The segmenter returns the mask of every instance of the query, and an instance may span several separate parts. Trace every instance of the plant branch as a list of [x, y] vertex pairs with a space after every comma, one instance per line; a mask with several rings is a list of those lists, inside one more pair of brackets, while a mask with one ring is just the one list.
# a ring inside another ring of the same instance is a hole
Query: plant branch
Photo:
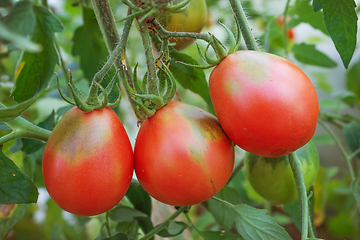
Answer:
[[159, 22], [155, 19], [154, 24], [155, 24], [157, 33], [164, 39], [165, 38], [189, 38], [200, 39], [205, 41], [211, 44], [213, 43], [213, 40], [210, 34], [205, 33], [189, 32], [174, 32], [168, 31], [164, 28], [163, 28]]
[[159, 96], [159, 81], [157, 77], [156, 71], [156, 67], [155, 58], [150, 37], [149, 30], [146, 26], [144, 22], [137, 19], [137, 22], [139, 26], [139, 30], [141, 35], [145, 53], [147, 68], [148, 75], [147, 76], [147, 82], [148, 90], [147, 94], [152, 94], [158, 96]]
[[290, 0], [287, 0], [287, 1], [284, 12], [284, 20], [283, 31], [284, 29], [283, 38], [283, 42], [285, 53], [286, 58], [288, 58], [288, 51], [287, 40], [288, 42], [287, 35], [287, 19], [288, 11]]
[[301, 204], [302, 227], [301, 236], [301, 240], [304, 240], [308, 238], [309, 216], [308, 206], [308, 202], [306, 190], [302, 169], [301, 163], [298, 157], [294, 151], [293, 153], [289, 154], [289, 162], [294, 176], [298, 194], [300, 204]]
[[[115, 21], [110, 5], [109, 0], [91, 0], [95, 14], [97, 20], [108, 50], [110, 54], [116, 47], [120, 42], [125, 42], [124, 46], [126, 45], [128, 33], [126, 30], [129, 24], [132, 20], [132, 18], [128, 19], [125, 23], [124, 32], [121, 39], [116, 27]], [[121, 78], [124, 79], [124, 74], [128, 75], [127, 76], [127, 80], [132, 78], [131, 69], [130, 65], [125, 68], [122, 67], [122, 58], [117, 58], [115, 62], [115, 67], [120, 70], [118, 71]], [[124, 52], [124, 58], [126, 62], [126, 57]]]
[[170, 222], [171, 221], [181, 214], [181, 213], [187, 209], [187, 206], [182, 206], [184, 207], [181, 207], [174, 213], [162, 223], [158, 225], [158, 226], [154, 228], [141, 238], [140, 240], [145, 240], [149, 239], [155, 235], [155, 234], [159, 232], [163, 229], [167, 227]]
[[[353, 154], [349, 155], [334, 132], [332, 130], [320, 117], [318, 121], [320, 125], [324, 127], [324, 128], [330, 135], [334, 140], [336, 144], [340, 150], [346, 162], [349, 169], [350, 174], [352, 181], [356, 180], [353, 168], [352, 169], [351, 162], [352, 158], [355, 157], [359, 150], [355, 151]], [[355, 156], [354, 154], [355, 152]]]
[[234, 13], [235, 13], [236, 19], [239, 23], [241, 27], [241, 31], [245, 41], [248, 50], [252, 50], [259, 51], [259, 48], [257, 44], [251, 29], [248, 22], [244, 11], [241, 4], [240, 0], [229, 0], [230, 3]]
[[228, 202], [217, 197], [213, 196], [212, 199], [217, 201], [223, 204], [224, 205], [225, 205], [231, 208], [234, 208], [234, 205]]

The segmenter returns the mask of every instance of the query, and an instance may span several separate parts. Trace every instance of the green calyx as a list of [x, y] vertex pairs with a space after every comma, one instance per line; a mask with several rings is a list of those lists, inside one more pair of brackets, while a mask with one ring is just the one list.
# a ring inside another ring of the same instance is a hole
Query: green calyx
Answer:
[[[102, 78], [97, 81], [96, 82], [94, 77], [90, 87], [89, 93], [87, 96], [83, 93], [77, 89], [72, 79], [72, 75], [70, 69], [69, 71], [70, 76], [68, 84], [73, 98], [68, 97], [61, 91], [58, 75], [57, 76], [57, 83], [59, 92], [61, 96], [64, 100], [70, 104], [77, 106], [80, 110], [84, 112], [88, 112], [92, 111], [96, 109], [102, 109], [106, 107], [115, 107], [119, 104], [121, 97], [119, 96], [114, 103], [109, 103], [108, 97], [112, 90], [116, 79], [116, 74], [106, 88], [100, 85]], [[120, 94], [120, 89], [117, 83], [117, 87]], [[100, 88], [100, 94], [98, 93]]]
[[122, 2], [132, 9], [134, 13], [131, 14], [120, 20], [121, 21], [123, 21], [129, 18], [132, 18], [141, 16], [139, 22], [143, 22], [146, 18], [155, 16], [158, 14], [165, 14], [177, 13], [185, 10], [191, 0], [185, 0], [175, 4], [173, 0], [151, 0], [153, 1], [145, 0], [141, 1], [136, 5], [130, 0], [122, 0]]
[[[226, 57], [239, 49], [241, 40], [241, 30], [238, 21], [235, 21], [237, 25], [237, 34], [235, 38], [235, 36], [229, 28], [219, 21], [217, 22], [224, 28], [227, 33], [229, 37], [230, 43], [228, 50], [226, 50], [225, 46], [221, 43], [219, 39], [216, 38], [213, 34], [209, 33], [212, 39], [212, 41], [208, 43], [208, 44], [205, 50], [204, 55], [198, 45], [197, 43], [197, 46], [198, 52], [201, 59], [204, 63], [206, 65], [195, 65], [182, 62], [178, 62], [180, 63], [191, 67], [202, 69], [205, 69], [213, 67], [217, 65]], [[215, 53], [217, 57], [213, 58], [209, 57], [207, 52], [211, 45], [212, 49], [213, 48]]]
[[147, 81], [148, 83], [148, 74], [146, 73], [141, 83], [137, 77], [137, 65], [134, 67], [133, 81], [129, 82], [125, 74], [125, 82], [126, 88], [132, 101], [133, 101], [135, 113], [139, 120], [143, 120], [150, 117], [155, 114], [155, 112], [164, 106], [174, 97], [176, 90], [176, 86], [175, 79], [169, 69], [163, 61], [159, 60], [159, 64], [157, 74], [159, 81], [159, 95], [155, 95], [149, 91]]

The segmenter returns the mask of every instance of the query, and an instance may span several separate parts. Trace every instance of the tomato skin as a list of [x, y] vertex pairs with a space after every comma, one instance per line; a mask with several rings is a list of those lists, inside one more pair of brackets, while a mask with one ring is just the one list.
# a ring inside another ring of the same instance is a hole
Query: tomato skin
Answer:
[[[205, 25], [207, 17], [207, 9], [205, 0], [191, 0], [188, 6], [184, 11], [177, 13], [167, 14], [163, 14], [157, 17], [157, 18], [167, 31], [178, 32], [195, 32], [200, 33]], [[179, 51], [187, 47], [196, 40], [192, 38], [171, 38], [169, 42], [177, 44], [173, 47]]]
[[135, 172], [138, 179], [144, 190], [157, 200], [166, 204], [177, 206], [190, 206], [204, 201], [210, 198], [220, 191], [226, 183], [231, 175], [234, 163], [234, 148], [232, 142], [226, 135], [215, 117], [209, 113], [197, 107], [176, 101], [171, 101], [164, 107], [156, 112], [154, 116], [144, 121], [140, 129], [136, 140], [134, 152], [135, 160]]
[[100, 110], [94, 110], [88, 113], [84, 113], [75, 106], [67, 112], [55, 127], [48, 140], [44, 151], [42, 164], [43, 174], [45, 185], [51, 197], [58, 206], [71, 213], [82, 216], [88, 216], [97, 215], [107, 211], [113, 207], [122, 199], [130, 185], [133, 173], [134, 165], [134, 159], [131, 144], [124, 128], [120, 120], [116, 114], [112, 109], [108, 108]]
[[268, 53], [244, 50], [232, 53], [220, 62], [218, 66], [213, 69], [209, 79], [209, 86], [210, 94], [217, 116], [222, 127], [233, 142], [243, 149], [257, 155], [267, 157], [278, 157], [286, 155], [305, 145], [311, 139], [315, 132], [319, 111], [319, 105], [316, 92], [309, 78], [293, 63], [281, 57]]
[[[298, 197], [296, 186], [291, 167], [289, 163], [288, 156], [285, 156], [277, 158], [272, 158], [260, 157], [247, 152], [245, 156], [244, 165], [245, 173], [250, 183], [258, 194], [269, 201], [275, 204], [286, 204], [295, 201]], [[315, 180], [319, 167], [319, 156], [315, 144], [311, 141], [304, 146], [296, 151], [298, 157], [301, 163], [306, 188], [308, 191]]]

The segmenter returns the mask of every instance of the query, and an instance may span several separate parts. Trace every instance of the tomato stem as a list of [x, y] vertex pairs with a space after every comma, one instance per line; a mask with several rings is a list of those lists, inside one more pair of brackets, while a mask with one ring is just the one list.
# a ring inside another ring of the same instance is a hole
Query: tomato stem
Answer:
[[157, 77], [156, 70], [156, 65], [154, 53], [150, 37], [149, 30], [145, 24], [145, 23], [137, 19], [137, 21], [139, 25], [139, 30], [141, 34], [142, 39], [145, 52], [146, 61], [148, 74], [147, 77], [147, 85], [148, 93], [154, 95], [159, 96], [159, 81]]
[[294, 176], [298, 194], [299, 199], [299, 203], [301, 204], [302, 227], [301, 236], [301, 240], [304, 240], [308, 238], [309, 215], [308, 206], [308, 202], [305, 184], [302, 169], [301, 163], [296, 153], [294, 152], [290, 154], [289, 155], [289, 162]]
[[145, 240], [149, 239], [155, 235], [155, 234], [159, 232], [163, 229], [167, 227], [170, 222], [171, 221], [177, 217], [189, 207], [186, 206], [182, 206], [184, 207], [181, 207], [174, 213], [162, 223], [157, 226], [150, 231], [139, 240]]
[[287, 0], [287, 1], [284, 12], [284, 18], [283, 33], [284, 31], [283, 36], [283, 44], [285, 52], [285, 55], [287, 59], [288, 57], [288, 48], [287, 43], [288, 39], [287, 34], [287, 19], [288, 11], [290, 0]]
[[[45, 129], [35, 125], [27, 120], [20, 116], [10, 121], [4, 123], [10, 127], [14, 131], [0, 138], [0, 144], [3, 144], [12, 140], [19, 138], [30, 138], [42, 141], [47, 141], [51, 133], [51, 131]], [[2, 106], [3, 108], [3, 106], [0, 102], [0, 106]]]
[[240, 0], [229, 0], [230, 3], [237, 20], [240, 24], [242, 33], [248, 50], [252, 50], [259, 51], [259, 48], [257, 44], [251, 29], [248, 22], [244, 11], [241, 4]]
[[232, 208], [236, 207], [234, 205], [224, 200], [214, 196], [213, 195], [212, 199], [217, 201], [223, 204], [224, 205], [228, 206], [228, 207]]
[[351, 178], [352, 181], [356, 180], [355, 174], [353, 168], [351, 164], [351, 160], [358, 154], [360, 150], [358, 150], [351, 154], [348, 154], [348, 153], [343, 146], [338, 138], [332, 130], [323, 120], [319, 118], [318, 121], [321, 126], [327, 131], [334, 140], [336, 144], [340, 150], [346, 162], [349, 169], [350, 174]]
[[[97, 20], [109, 53], [110, 53], [115, 49], [118, 44], [124, 46], [123, 52], [121, 52], [121, 57], [117, 57], [115, 61], [115, 66], [117, 70], [118, 68], [118, 73], [123, 80], [125, 73], [130, 81], [132, 77], [131, 65], [126, 65], [125, 69], [122, 64], [127, 62], [125, 51], [125, 47], [128, 40], [129, 33], [131, 25], [133, 18], [130, 18], [126, 20], [125, 24], [121, 38], [120, 39], [119, 34], [115, 24], [116, 22], [113, 15], [109, 1], [110, 0], [91, 0], [95, 14]], [[121, 89], [124, 94], [126, 92], [122, 84]]]
[[164, 28], [162, 26], [155, 18], [154, 23], [155, 24], [157, 33], [164, 39], [167, 38], [191, 38], [200, 39], [205, 41], [213, 45], [213, 40], [211, 35], [207, 33], [186, 32], [174, 32], [168, 31]]

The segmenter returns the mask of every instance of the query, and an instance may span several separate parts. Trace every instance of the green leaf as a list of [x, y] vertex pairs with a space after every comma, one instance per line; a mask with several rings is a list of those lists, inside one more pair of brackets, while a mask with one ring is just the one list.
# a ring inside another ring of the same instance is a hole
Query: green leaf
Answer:
[[13, 204], [9, 205], [3, 205], [0, 209], [0, 239], [5, 239], [5, 238], [13, 227], [23, 218], [29, 206], [28, 204]]
[[355, 9], [356, 5], [354, 0], [329, 0], [327, 1], [323, 1], [323, 13], [326, 27], [333, 42], [342, 59], [345, 68], [347, 68], [352, 58], [353, 54], [355, 50], [357, 39], [357, 22], [358, 18]]
[[158, 233], [156, 234], [159, 235], [159, 236], [164, 238], [167, 237], [171, 237], [176, 236], [182, 233], [188, 226], [186, 223], [177, 221], [170, 221], [168, 227], [162, 230]]
[[[151, 199], [148, 193], [142, 188], [140, 184], [134, 184], [132, 183], [129, 188], [126, 194], [126, 196], [136, 209], [144, 213], [148, 216], [150, 217], [152, 208]], [[137, 222], [138, 222], [141, 229], [146, 233], [150, 231], [154, 228], [152, 222], [150, 218], [137, 218]]]
[[[344, 126], [343, 129], [344, 136], [347, 143], [347, 144], [352, 152], [353, 152], [359, 149], [360, 147], [360, 123], [357, 121], [354, 120]], [[356, 156], [360, 157], [360, 153]]]
[[[83, 25], [77, 28], [72, 39], [73, 42], [72, 53], [75, 56], [80, 56], [80, 66], [86, 79], [91, 82], [95, 74], [101, 69], [103, 61], [105, 62], [109, 54], [106, 46], [101, 32], [94, 12], [91, 8], [83, 7]], [[114, 66], [104, 78], [101, 83], [102, 87], [106, 87], [110, 80], [116, 73]], [[118, 89], [115, 85], [113, 88], [112, 94], [110, 94], [110, 101], [115, 100], [119, 95]]]
[[[24, 138], [25, 139], [21, 139], [22, 143], [22, 151], [26, 153], [26, 154], [30, 154], [33, 153], [41, 148], [45, 145], [45, 142], [39, 141], [39, 140]], [[52, 113], [43, 121], [39, 124], [37, 125], [40, 127], [51, 131], [52, 130], [54, 126], [55, 117], [55, 113], [53, 110]]]
[[198, 65], [197, 61], [190, 56], [184, 53], [179, 52], [173, 49], [170, 52], [170, 70], [177, 80], [181, 85], [183, 87], [190, 90], [195, 93], [200, 95], [205, 101], [208, 104], [210, 111], [214, 112], [212, 103], [210, 97], [208, 84], [204, 73], [202, 70], [190, 67], [177, 62], [177, 61], [182, 62]]
[[72, 54], [75, 56], [80, 55], [80, 66], [83, 71], [84, 76], [90, 81], [92, 80], [95, 74], [100, 68], [100, 63], [106, 59], [108, 52], [104, 41], [93, 10], [87, 7], [83, 7], [83, 25], [76, 29], [72, 41], [73, 41]]
[[133, 208], [132, 208], [125, 206], [119, 205], [121, 206], [118, 206], [109, 211], [109, 218], [117, 222], [131, 222], [135, 221], [135, 218], [138, 217], [147, 218], [148, 216], [144, 213]]
[[351, 191], [353, 194], [356, 201], [358, 208], [359, 213], [360, 211], [360, 186], [358, 181], [356, 180], [354, 180], [351, 184]]
[[323, 17], [322, 12], [314, 12], [312, 6], [308, 4], [310, 3], [307, 1], [297, 0], [294, 6], [295, 11], [296, 13], [302, 21], [311, 25], [312, 27], [321, 31], [325, 34], [328, 35], [328, 34]]
[[316, 12], [320, 11], [323, 7], [323, 0], [313, 0], [313, 10]]
[[354, 93], [350, 91], [344, 90], [340, 90], [342, 91], [337, 92], [334, 94], [333, 94], [336, 98], [352, 107], [356, 106], [355, 105], [356, 97]]
[[275, 220], [271, 216], [267, 215], [267, 211], [262, 209], [257, 209], [250, 206], [244, 204], [239, 205], [233, 206], [237, 213], [236, 218], [236, 229], [245, 240], [262, 239], [270, 240], [274, 239], [283, 240], [291, 239], [291, 238], [284, 228], [277, 224]]
[[128, 238], [126, 234], [122, 233], [117, 233], [117, 234], [110, 237], [102, 237], [98, 236], [95, 240], [128, 240], [131, 238]]
[[38, 196], [38, 191], [36, 187], [32, 181], [6, 156], [5, 156], [1, 150], [0, 155], [0, 204], [28, 203], [36, 203]]
[[356, 63], [352, 65], [350, 69], [347, 71], [346, 80], [347, 89], [350, 91], [354, 92], [356, 96], [357, 103], [360, 104], [360, 58]]
[[3, 19], [3, 23], [10, 29], [15, 32], [23, 36], [26, 36], [30, 34], [34, 29], [36, 22], [36, 18], [32, 8], [33, 6], [32, 2], [28, 1], [24, 0], [26, 1], [20, 1], [14, 4], [14, 5], [7, 16]]
[[138, 228], [138, 224], [135, 220], [135, 222], [118, 222], [115, 228], [116, 232], [123, 233], [127, 234], [129, 237], [136, 238], [138, 236], [139, 226]]
[[201, 236], [206, 240], [220, 240], [218, 239], [225, 240], [243, 240], [243, 238], [239, 235], [231, 232], [225, 231], [201, 231]]
[[326, 55], [320, 51], [316, 50], [315, 45], [311, 45], [303, 43], [299, 44], [295, 44], [292, 49], [292, 53], [293, 52], [296, 59], [301, 62], [312, 65], [329, 68], [332, 68], [338, 65], [336, 63]]
[[325, 133], [326, 134], [316, 134], [312, 139], [315, 145], [319, 146], [320, 145], [335, 145], [335, 141], [334, 140], [329, 134]]
[[38, 95], [35, 96], [19, 104], [9, 107], [3, 107], [5, 106], [0, 103], [0, 121], [5, 122], [11, 121], [12, 120], [19, 116], [29, 107], [37, 100]]
[[10, 127], [3, 122], [0, 122], [0, 130], [12, 130]]
[[151, 216], [151, 207], [152, 209], [151, 199], [149, 195], [139, 184], [135, 185], [136, 184], [131, 184], [126, 194], [126, 196], [133, 205], [134, 205], [135, 209], [136, 209], [144, 213], [149, 216]]
[[43, 46], [43, 50], [38, 53], [23, 52], [18, 64], [15, 77], [15, 86], [11, 94], [14, 98], [15, 101], [20, 102], [26, 101], [47, 87], [54, 72], [55, 65], [59, 63], [58, 53], [54, 41], [54, 32], [58, 32], [63, 30], [63, 27], [60, 21], [46, 8], [42, 6], [34, 6], [33, 10], [36, 16], [36, 25], [31, 39], [35, 42], [40, 44]]
[[[223, 228], [228, 230], [232, 228], [234, 226], [236, 214], [233, 210], [219, 202], [215, 200], [209, 198], [208, 203], [209, 209], [211, 213], [214, 217], [217, 223]], [[240, 195], [235, 189], [227, 186], [226, 186], [215, 196], [226, 201], [232, 204], [238, 204], [241, 196]]]
[[24, 51], [33, 52], [38, 52], [42, 50], [42, 46], [31, 41], [27, 38], [22, 36], [23, 35], [18, 34], [11, 30], [7, 27], [0, 21], [0, 33], [1, 31], [0, 39], [0, 43], [2, 39], [8, 42], [13, 43], [15, 47], [20, 49], [24, 49]]
[[0, 3], [0, 7], [7, 7], [5, 8], [10, 7], [12, 6], [12, 1], [10, 0], [1, 0]]

